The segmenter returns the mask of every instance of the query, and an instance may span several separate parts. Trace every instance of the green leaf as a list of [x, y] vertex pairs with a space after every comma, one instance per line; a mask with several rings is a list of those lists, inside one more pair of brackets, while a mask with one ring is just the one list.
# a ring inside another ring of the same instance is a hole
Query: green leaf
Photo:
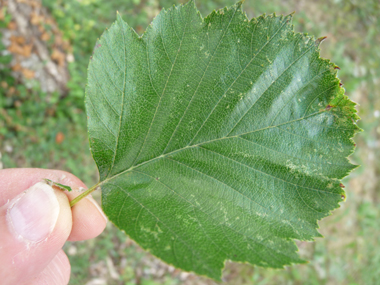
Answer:
[[225, 260], [244, 262], [266, 267], [281, 268], [285, 265], [304, 262], [297, 255], [297, 247], [292, 239], [309, 240], [319, 236], [317, 221], [331, 213], [345, 197], [340, 180], [354, 168], [347, 158], [354, 150], [353, 135], [360, 130], [355, 123], [357, 119], [355, 104], [346, 97], [336, 76], [335, 65], [319, 57], [318, 46], [321, 40], [293, 33], [290, 16], [265, 15], [248, 21], [239, 4], [214, 12], [203, 19], [192, 1], [187, 4], [161, 11], [141, 37], [118, 16], [116, 22], [99, 39], [89, 66], [86, 99], [89, 135], [92, 153], [99, 170], [103, 209], [110, 220], [144, 248], [166, 262], [187, 271], [192, 271], [219, 280]]
[[73, 189], [69, 186], [61, 184], [62, 183], [55, 182], [49, 179], [43, 179], [48, 185], [57, 187], [58, 188], [63, 191], [66, 191], [71, 192], [72, 190]]

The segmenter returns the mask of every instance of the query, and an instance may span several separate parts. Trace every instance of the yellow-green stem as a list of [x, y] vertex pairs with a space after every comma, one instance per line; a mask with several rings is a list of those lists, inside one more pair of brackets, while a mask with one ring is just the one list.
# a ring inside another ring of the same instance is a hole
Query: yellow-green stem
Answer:
[[70, 207], [72, 207], [78, 202], [85, 197], [97, 189], [99, 185], [99, 183], [97, 183], [97, 184], [88, 189], [84, 192], [82, 193], [71, 201], [70, 203]]

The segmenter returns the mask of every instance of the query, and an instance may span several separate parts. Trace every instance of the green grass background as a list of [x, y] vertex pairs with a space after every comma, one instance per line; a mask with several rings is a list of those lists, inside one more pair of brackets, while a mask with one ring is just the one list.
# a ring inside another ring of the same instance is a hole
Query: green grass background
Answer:
[[[338, 74], [349, 97], [359, 103], [360, 126], [364, 131], [355, 137], [357, 148], [355, 154], [350, 157], [354, 163], [362, 165], [344, 180], [348, 198], [334, 214], [320, 222], [320, 231], [326, 237], [313, 243], [299, 242], [300, 255], [311, 261], [307, 264], [288, 267], [283, 270], [274, 270], [227, 262], [223, 277], [226, 284], [380, 284], [380, 188], [379, 184], [380, 162], [380, 2], [376, 0], [323, 0], [317, 1], [295, 0], [246, 0], [243, 7], [250, 18], [266, 13], [287, 14], [295, 12], [293, 23], [296, 31], [310, 34], [316, 37], [328, 36], [321, 46], [321, 56], [329, 59], [341, 68]], [[3, 167], [36, 167], [61, 169], [74, 173], [90, 187], [97, 182], [97, 171], [90, 154], [86, 133], [86, 119], [83, 100], [88, 62], [97, 38], [116, 19], [116, 10], [140, 35], [160, 9], [185, 1], [160, 0], [43, 0], [62, 32], [65, 39], [70, 42], [75, 61], [69, 64], [70, 80], [68, 84], [69, 94], [62, 100], [58, 94], [44, 94], [36, 82], [28, 89], [14, 80], [7, 65], [10, 60], [10, 56], [0, 56], [0, 81], [7, 82], [7, 86], [0, 85], [0, 150]], [[109, 223], [104, 233], [94, 240], [66, 244], [65, 249], [71, 261], [72, 273], [70, 284], [216, 284], [209, 279], [185, 273], [166, 265], [141, 249], [132, 241]], [[234, 4], [234, 1], [220, 0], [200, 1], [195, 2], [204, 17], [214, 9]], [[62, 132], [66, 137], [60, 145], [55, 142], [57, 132]], [[8, 95], [11, 86], [16, 87], [16, 94]], [[10, 19], [6, 16], [0, 27], [5, 26]], [[2, 117], [5, 110], [8, 120]], [[94, 195], [99, 200], [99, 192]], [[0, 44], [0, 50], [6, 48]]]

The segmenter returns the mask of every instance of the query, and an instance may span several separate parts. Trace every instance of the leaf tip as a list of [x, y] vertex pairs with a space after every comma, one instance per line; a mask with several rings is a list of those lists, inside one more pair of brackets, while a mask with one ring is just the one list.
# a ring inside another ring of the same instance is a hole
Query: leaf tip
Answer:
[[282, 18], [286, 23], [290, 23], [292, 20], [292, 18], [295, 12], [293, 12], [285, 16], [281, 16], [284, 18]]
[[246, 0], [241, 0], [237, 2], [236, 5], [239, 9], [243, 4], [245, 1]]
[[116, 13], [117, 20], [118, 22], [123, 21], [121, 14], [120, 14], [118, 10]]
[[[317, 238], [324, 238], [326, 237], [319, 232], [316, 232], [318, 233], [314, 236]], [[318, 228], [319, 230], [319, 225]]]
[[322, 42], [328, 37], [326, 36], [322, 37], [317, 38], [315, 42], [316, 46], [319, 46], [321, 42]]

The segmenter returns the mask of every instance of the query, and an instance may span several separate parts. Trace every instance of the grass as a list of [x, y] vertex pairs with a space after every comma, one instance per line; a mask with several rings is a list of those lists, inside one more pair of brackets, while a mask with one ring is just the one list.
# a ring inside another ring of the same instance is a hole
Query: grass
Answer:
[[[243, 7], [250, 17], [266, 13], [288, 14], [296, 10], [293, 23], [298, 32], [308, 32], [316, 37], [327, 36], [321, 47], [322, 56], [330, 59], [340, 67], [339, 75], [349, 97], [359, 103], [360, 127], [365, 131], [355, 138], [357, 150], [350, 160], [362, 166], [345, 179], [347, 201], [329, 217], [320, 222], [320, 231], [326, 237], [313, 243], [299, 242], [300, 254], [311, 261], [307, 264], [289, 267], [283, 270], [274, 270], [227, 262], [224, 277], [224, 284], [379, 284], [377, 279], [380, 274], [380, 208], [379, 204], [380, 144], [380, 98], [379, 93], [380, 63], [379, 40], [380, 28], [380, 4], [377, 0], [361, 1], [313, 1], [279, 0], [268, 1], [246, 0]], [[97, 38], [115, 19], [116, 9], [140, 34], [162, 7], [169, 7], [178, 1], [134, 0], [117, 1], [83, 0], [52, 1], [44, 0], [44, 4], [55, 18], [66, 40], [70, 42], [75, 60], [69, 67], [71, 79], [68, 85], [70, 89], [68, 96], [61, 100], [57, 94], [43, 94], [36, 83], [33, 88], [27, 89], [13, 79], [7, 66], [9, 58], [0, 56], [0, 109], [5, 111], [0, 113], [0, 149], [4, 167], [37, 167], [63, 169], [72, 172], [90, 186], [96, 183], [96, 169], [89, 152], [86, 134], [86, 119], [83, 102], [87, 65]], [[132, 241], [109, 223], [104, 233], [94, 240], [66, 244], [65, 249], [71, 261], [72, 273], [70, 284], [215, 284], [211, 280], [182, 272], [167, 265], [142, 250]], [[233, 4], [234, 1], [213, 0], [196, 2], [204, 16], [214, 9]], [[64, 133], [64, 141], [57, 143], [57, 133]], [[6, 18], [1, 21], [4, 26], [11, 19]], [[95, 193], [95, 197], [99, 198], [99, 193]]]

